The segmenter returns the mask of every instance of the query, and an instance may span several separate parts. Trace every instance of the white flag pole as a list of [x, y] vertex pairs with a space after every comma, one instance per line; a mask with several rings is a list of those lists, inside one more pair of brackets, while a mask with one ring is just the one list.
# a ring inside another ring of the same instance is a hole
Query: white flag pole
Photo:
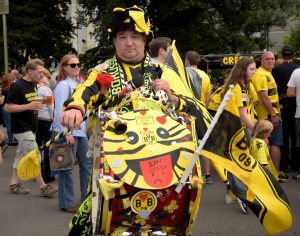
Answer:
[[214, 117], [202, 140], [199, 141], [199, 146], [194, 153], [194, 154], [191, 160], [184, 173], [179, 181], [175, 190], [178, 194], [181, 191], [187, 180], [196, 162], [196, 161], [199, 157], [204, 146], [219, 118], [228, 103], [232, 96], [233, 95], [232, 90], [235, 87], [232, 85], [230, 85], [229, 88], [224, 97]]

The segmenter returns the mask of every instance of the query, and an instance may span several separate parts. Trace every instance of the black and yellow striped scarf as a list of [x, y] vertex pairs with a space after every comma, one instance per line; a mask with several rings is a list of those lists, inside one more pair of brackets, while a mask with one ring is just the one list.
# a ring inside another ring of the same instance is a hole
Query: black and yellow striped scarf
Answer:
[[114, 77], [111, 87], [109, 90], [109, 97], [114, 96], [119, 93], [126, 84], [127, 81], [136, 80], [143, 80], [142, 84], [148, 89], [151, 90], [151, 88], [150, 81], [153, 80], [156, 75], [155, 72], [153, 65], [151, 63], [151, 59], [150, 57], [147, 53], [144, 61], [138, 64], [133, 65], [122, 62], [120, 62], [115, 55], [110, 61], [109, 66], [106, 70], [106, 72]]

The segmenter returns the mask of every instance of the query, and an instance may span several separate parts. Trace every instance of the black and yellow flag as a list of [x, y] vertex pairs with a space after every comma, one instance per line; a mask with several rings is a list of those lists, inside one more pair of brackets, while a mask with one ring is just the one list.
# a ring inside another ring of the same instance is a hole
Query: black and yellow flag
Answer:
[[[292, 217], [288, 200], [286, 194], [268, 170], [253, 158], [252, 158], [246, 145], [244, 133], [236, 104], [234, 102], [234, 98], [230, 100], [212, 131], [201, 153], [211, 160], [217, 171], [220, 177], [236, 196], [246, 203], [250, 209], [254, 212], [268, 234], [270, 235], [282, 232], [288, 229], [292, 223]], [[204, 106], [195, 99], [192, 90], [190, 81], [187, 78], [184, 66], [173, 41], [171, 50], [168, 56], [166, 65], [163, 70], [162, 78], [173, 84], [171, 85], [174, 92], [184, 98], [184, 102], [192, 106], [187, 106], [190, 114], [196, 116], [196, 125], [198, 137], [201, 139], [209, 126], [211, 119]]]
[[292, 224], [292, 217], [289, 203], [286, 194], [279, 184], [268, 170], [251, 156], [245, 141], [245, 136], [237, 107], [233, 99], [231, 99], [224, 110], [202, 150], [202, 154], [211, 159], [216, 170], [220, 177], [236, 196], [244, 202], [256, 215], [266, 231], [270, 235], [276, 234], [287, 230]]
[[175, 46], [175, 41], [173, 41], [172, 46], [167, 57], [165, 65], [161, 78], [167, 80], [171, 85], [172, 83], [172, 88], [175, 92], [188, 97], [194, 98], [193, 94], [191, 91], [191, 84], [189, 80], [187, 80], [187, 78], [185, 68], [180, 56]]
[[197, 137], [201, 139], [204, 135], [212, 119], [209, 113], [206, 109], [204, 104], [199, 100], [195, 97], [192, 91], [192, 86], [191, 82], [186, 75], [185, 67], [177, 50], [175, 45], [175, 41], [173, 41], [171, 49], [167, 57], [165, 66], [162, 67], [163, 72], [162, 73], [161, 78], [167, 81], [171, 86], [173, 93], [181, 98], [181, 110], [186, 111], [197, 119], [196, 125]]

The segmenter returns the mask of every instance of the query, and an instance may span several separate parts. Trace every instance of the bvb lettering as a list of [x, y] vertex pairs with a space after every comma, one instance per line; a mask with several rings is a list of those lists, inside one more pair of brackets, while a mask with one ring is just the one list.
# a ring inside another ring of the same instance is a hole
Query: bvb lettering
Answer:
[[148, 132], [149, 133], [145, 133], [143, 137], [145, 143], [147, 143], [152, 144], [156, 142], [156, 138], [153, 134]]
[[[137, 208], [146, 209], [147, 209], [147, 207], [143, 207], [142, 205], [142, 201], [140, 200], [136, 200], [135, 204]], [[147, 198], [147, 205], [148, 207], [153, 205], [153, 200], [151, 198]]]

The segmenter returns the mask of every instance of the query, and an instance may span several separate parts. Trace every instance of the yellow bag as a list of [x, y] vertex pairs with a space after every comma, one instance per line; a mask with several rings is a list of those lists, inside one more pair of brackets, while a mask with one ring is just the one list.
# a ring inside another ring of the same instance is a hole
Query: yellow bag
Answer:
[[33, 150], [30, 152], [21, 159], [18, 164], [17, 169], [17, 173], [18, 177], [22, 180], [28, 180], [36, 178], [40, 173], [41, 169], [39, 158], [39, 151], [37, 150]]

